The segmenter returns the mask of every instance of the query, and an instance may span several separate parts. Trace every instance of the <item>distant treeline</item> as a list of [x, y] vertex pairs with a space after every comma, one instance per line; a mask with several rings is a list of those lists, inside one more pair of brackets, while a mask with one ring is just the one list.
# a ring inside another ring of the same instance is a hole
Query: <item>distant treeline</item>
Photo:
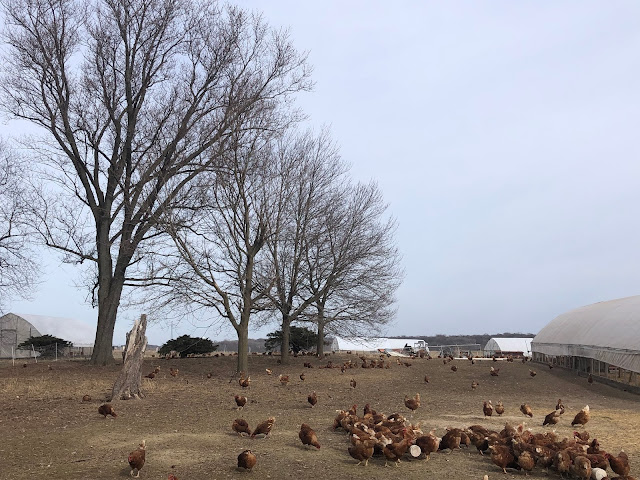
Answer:
[[412, 337], [405, 336], [396, 338], [415, 338], [424, 340], [427, 343], [432, 346], [445, 345], [455, 345], [478, 344], [483, 348], [491, 338], [495, 337], [514, 338], [527, 337], [531, 338], [535, 337], [535, 334], [529, 333], [514, 333], [504, 332], [506, 333], [466, 335], [445, 335], [441, 334], [430, 336], [420, 336], [420, 335]]
[[[217, 352], [222, 352], [229, 351], [236, 352], [238, 345], [238, 340], [225, 340], [217, 341], [217, 339], [214, 343], [218, 344]], [[263, 339], [249, 339], [248, 342], [249, 352], [254, 352], [263, 353], [266, 351], [265, 347], [265, 343], [266, 339], [262, 338]]]

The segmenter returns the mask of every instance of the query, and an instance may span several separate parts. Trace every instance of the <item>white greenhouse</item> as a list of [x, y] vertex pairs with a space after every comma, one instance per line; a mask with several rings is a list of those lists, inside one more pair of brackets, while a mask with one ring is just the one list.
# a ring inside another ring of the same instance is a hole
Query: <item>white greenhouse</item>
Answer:
[[544, 327], [532, 341], [533, 360], [539, 361], [574, 369], [584, 374], [589, 374], [610, 381], [620, 382], [634, 386], [640, 386], [640, 295], [584, 306], [560, 315]]
[[386, 350], [399, 352], [408, 347], [414, 351], [425, 349], [428, 353], [428, 347], [424, 341], [420, 339], [403, 338], [397, 339], [384, 337], [366, 338], [360, 338], [354, 337], [350, 338], [342, 337], [334, 337], [331, 346], [331, 351], [352, 351], [353, 353], [370, 352], [378, 352]]
[[31, 356], [31, 351], [27, 350], [19, 350], [17, 346], [28, 339], [32, 336], [41, 336], [40, 331], [31, 323], [22, 317], [12, 313], [8, 313], [0, 317], [0, 358], [12, 358], [13, 355], [18, 358]]
[[487, 343], [484, 348], [483, 352], [485, 356], [502, 355], [510, 355], [518, 357], [531, 357], [531, 346], [532, 338], [522, 338], [524, 337], [515, 338], [493, 337]]
[[14, 354], [17, 358], [33, 356], [30, 350], [18, 350], [17, 346], [32, 336], [51, 335], [73, 343], [73, 347], [64, 352], [73, 355], [91, 355], [95, 336], [95, 327], [87, 323], [75, 319], [38, 315], [9, 313], [0, 317], [0, 358], [11, 358]]

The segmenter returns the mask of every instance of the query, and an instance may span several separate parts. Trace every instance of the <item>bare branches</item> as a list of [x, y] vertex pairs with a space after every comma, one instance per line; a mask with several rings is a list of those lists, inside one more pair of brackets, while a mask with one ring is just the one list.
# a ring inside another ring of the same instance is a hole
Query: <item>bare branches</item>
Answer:
[[26, 174], [20, 161], [4, 142], [0, 141], [0, 311], [2, 311], [4, 302], [13, 297], [28, 297], [37, 283], [38, 267], [32, 247], [33, 243], [30, 237], [27, 225], [27, 218], [30, 210], [28, 196], [24, 186]]
[[[89, 235], [77, 225], [87, 225], [67, 210], [50, 208], [45, 224], [46, 243], [80, 259], [97, 258], [99, 321], [105, 308], [115, 315], [127, 269], [138, 262], [137, 249], [155, 235], [160, 218], [190, 202], [200, 174], [222, 169], [236, 132], [277, 131], [291, 120], [288, 99], [291, 94], [311, 87], [305, 56], [296, 51], [285, 33], [272, 31], [258, 16], [252, 16], [240, 9], [187, 0], [94, 0], [88, 3], [69, 0], [8, 1], [5, 10], [8, 50], [2, 84], [2, 102], [13, 117], [27, 119], [40, 127], [57, 155], [37, 157], [79, 202], [87, 206], [93, 232]], [[111, 331], [115, 316], [107, 322]]]
[[[400, 267], [400, 256], [394, 241], [395, 221], [385, 216], [386, 207], [379, 189], [375, 183], [348, 185], [335, 191], [331, 204], [327, 206], [327, 218], [317, 237], [307, 244], [306, 257], [308, 276], [307, 287], [311, 293], [316, 295], [315, 314], [306, 314], [318, 325], [319, 337], [323, 336], [324, 326], [329, 325], [334, 332], [354, 335], [365, 330], [368, 334], [379, 329], [394, 317], [395, 292], [403, 279], [403, 273]], [[320, 339], [318, 345], [319, 351], [323, 347]]]

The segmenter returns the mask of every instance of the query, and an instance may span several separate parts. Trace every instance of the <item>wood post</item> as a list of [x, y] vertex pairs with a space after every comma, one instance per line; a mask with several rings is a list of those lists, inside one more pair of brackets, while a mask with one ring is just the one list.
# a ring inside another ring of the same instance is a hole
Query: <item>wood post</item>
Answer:
[[146, 330], [147, 320], [145, 314], [142, 314], [139, 320], [136, 320], [131, 330], [127, 335], [127, 339], [124, 354], [123, 367], [113, 387], [111, 397], [112, 401], [120, 399], [125, 400], [133, 398], [139, 399], [144, 396], [141, 390], [141, 369], [144, 358], [144, 353], [147, 345]]

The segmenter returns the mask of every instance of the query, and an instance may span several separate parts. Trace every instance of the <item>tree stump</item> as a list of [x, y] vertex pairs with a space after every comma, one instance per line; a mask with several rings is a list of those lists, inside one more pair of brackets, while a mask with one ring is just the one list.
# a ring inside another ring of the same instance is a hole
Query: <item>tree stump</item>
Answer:
[[139, 320], [136, 320], [131, 330], [127, 335], [127, 339], [124, 354], [124, 358], [123, 367], [112, 389], [111, 400], [126, 400], [134, 398], [138, 399], [144, 396], [141, 390], [141, 369], [144, 358], [144, 354], [147, 344], [147, 339], [145, 335], [147, 322], [146, 315], [142, 314]]

